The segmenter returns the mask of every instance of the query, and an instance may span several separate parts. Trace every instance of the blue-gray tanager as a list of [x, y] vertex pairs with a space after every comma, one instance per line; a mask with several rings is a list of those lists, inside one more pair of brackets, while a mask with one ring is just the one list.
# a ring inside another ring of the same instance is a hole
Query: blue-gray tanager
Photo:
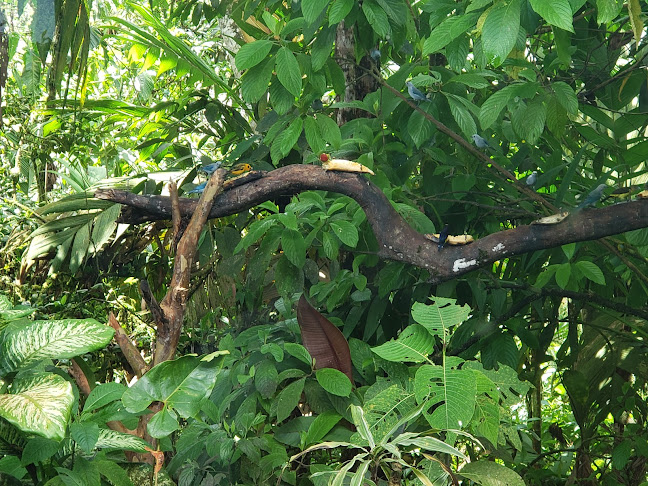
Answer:
[[536, 184], [537, 180], [537, 171], [533, 171], [527, 178], [525, 182], [527, 186], [533, 187]]
[[203, 192], [206, 186], [207, 182], [207, 181], [204, 182], [198, 185], [186, 193], [186, 194], [201, 193]]
[[582, 209], [595, 204], [601, 199], [603, 192], [608, 186], [605, 184], [601, 184], [590, 192], [584, 200], [577, 207], [577, 209]]
[[199, 171], [204, 172], [209, 175], [216, 171], [221, 165], [223, 161], [219, 161], [206, 165], [203, 166], [198, 169]]
[[410, 82], [412, 81], [407, 81], [406, 83], [408, 91], [409, 94], [412, 99], [416, 101], [428, 101], [427, 97], [416, 87]]
[[444, 246], [446, 242], [449, 232], [449, 226], [450, 225], [446, 224], [439, 234], [438, 249], [439, 252]]
[[491, 147], [486, 139], [477, 134], [473, 134], [471, 137], [473, 141], [477, 147], [482, 149], [485, 148], [489, 148]]
[[375, 61], [373, 62], [379, 63], [381, 59], [381, 53], [379, 49], [375, 48], [373, 48], [370, 52], [370, 57]]

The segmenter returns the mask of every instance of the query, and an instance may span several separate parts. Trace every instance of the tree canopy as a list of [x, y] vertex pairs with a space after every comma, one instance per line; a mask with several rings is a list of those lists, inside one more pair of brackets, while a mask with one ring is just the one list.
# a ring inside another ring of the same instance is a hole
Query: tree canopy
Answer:
[[[139, 473], [180, 484], [538, 484], [642, 484], [647, 480], [646, 409], [648, 290], [648, 86], [644, 24], [648, 6], [638, 0], [299, 0], [100, 2], [35, 0], [0, 3], [0, 178], [3, 191], [0, 260], [0, 477], [7, 484], [142, 484]], [[363, 173], [326, 170], [326, 159], [362, 163]]]

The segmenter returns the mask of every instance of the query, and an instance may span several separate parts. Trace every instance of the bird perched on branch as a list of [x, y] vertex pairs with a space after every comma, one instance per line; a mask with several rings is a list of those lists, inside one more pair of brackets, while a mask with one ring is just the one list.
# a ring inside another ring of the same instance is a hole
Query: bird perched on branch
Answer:
[[413, 85], [411, 81], [407, 81], [406, 83], [408, 91], [409, 94], [412, 99], [416, 101], [429, 101], [425, 94], [418, 89], [418, 88]]
[[533, 171], [527, 178], [525, 182], [527, 186], [531, 187], [535, 186], [535, 185], [537, 181], [537, 171]]
[[471, 137], [476, 146], [481, 149], [487, 148], [491, 148], [491, 147], [487, 140], [477, 134], [473, 134]]
[[590, 192], [584, 200], [577, 207], [577, 209], [582, 209], [591, 206], [595, 205], [601, 198], [604, 190], [607, 188], [607, 184], [601, 184]]
[[206, 187], [207, 181], [204, 182], [198, 185], [189, 191], [186, 192], [186, 194], [189, 194], [202, 193]]
[[444, 246], [448, 237], [449, 231], [449, 226], [450, 225], [446, 224], [441, 231], [439, 235], [439, 239], [437, 249], [438, 247], [438, 252], [439, 251], [444, 248]]
[[229, 170], [229, 174], [236, 176], [250, 171], [253, 169], [251, 165], [247, 163], [240, 163], [235, 165]]
[[210, 175], [217, 170], [221, 166], [222, 162], [223, 161], [219, 161], [206, 165], [204, 165], [198, 169], [198, 171], [206, 173], [208, 175]]

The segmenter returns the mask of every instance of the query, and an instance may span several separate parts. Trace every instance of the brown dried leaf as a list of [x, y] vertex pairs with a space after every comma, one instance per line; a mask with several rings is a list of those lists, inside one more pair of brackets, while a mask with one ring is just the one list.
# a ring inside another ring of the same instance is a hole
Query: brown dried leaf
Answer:
[[301, 331], [303, 344], [315, 360], [315, 368], [333, 368], [345, 373], [353, 385], [351, 357], [348, 342], [339, 329], [309, 304], [302, 294], [297, 307], [297, 318]]

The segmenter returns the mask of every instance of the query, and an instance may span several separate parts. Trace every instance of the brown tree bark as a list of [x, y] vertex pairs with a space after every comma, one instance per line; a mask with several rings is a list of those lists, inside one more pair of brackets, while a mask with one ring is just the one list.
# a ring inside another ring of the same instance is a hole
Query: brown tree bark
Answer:
[[[220, 194], [215, 200], [212, 209], [205, 217], [216, 218], [238, 213], [281, 195], [294, 194], [307, 190], [324, 190], [344, 194], [356, 200], [364, 210], [379, 244], [377, 255], [384, 259], [404, 262], [428, 270], [432, 284], [448, 281], [504, 258], [570, 243], [598, 239], [648, 226], [648, 199], [574, 212], [558, 224], [530, 224], [484, 236], [465, 246], [447, 246], [439, 252], [436, 244], [417, 232], [400, 216], [377, 186], [360, 174], [326, 171], [318, 166], [292, 165], [266, 173], [263, 177]], [[124, 210], [120, 221], [133, 224], [171, 218], [171, 203], [168, 196], [140, 196], [124, 191], [110, 189], [97, 191], [94, 196], [130, 206]], [[193, 199], [181, 198], [178, 205], [184, 217], [193, 214], [199, 204]]]

